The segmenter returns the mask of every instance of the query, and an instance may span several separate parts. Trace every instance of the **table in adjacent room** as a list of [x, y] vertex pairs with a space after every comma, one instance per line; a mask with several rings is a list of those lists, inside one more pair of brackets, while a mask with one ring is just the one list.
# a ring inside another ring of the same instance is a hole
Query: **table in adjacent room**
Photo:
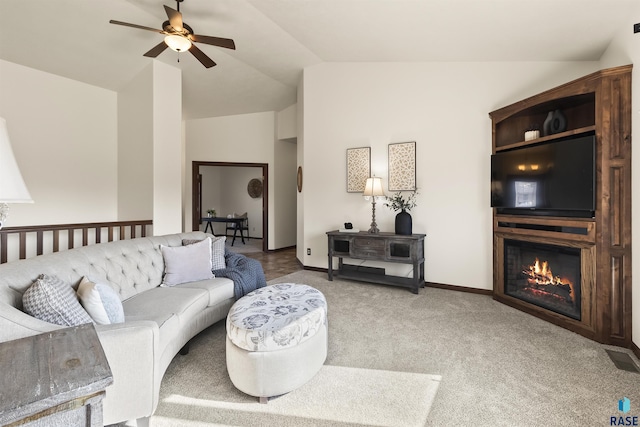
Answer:
[[204, 217], [200, 219], [207, 223], [204, 230], [205, 234], [210, 229], [211, 234], [215, 234], [213, 229], [212, 222], [223, 223], [235, 223], [235, 229], [231, 246], [234, 244], [238, 230], [240, 231], [242, 244], [245, 244], [244, 236], [242, 227], [242, 223], [248, 218], [244, 217], [242, 218], [235, 217], [231, 218], [223, 217]]

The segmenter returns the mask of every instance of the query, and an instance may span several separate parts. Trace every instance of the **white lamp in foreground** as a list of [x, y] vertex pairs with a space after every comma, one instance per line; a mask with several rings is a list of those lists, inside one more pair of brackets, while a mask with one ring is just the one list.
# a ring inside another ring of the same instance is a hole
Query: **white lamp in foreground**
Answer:
[[12, 151], [5, 119], [0, 116], [0, 230], [2, 227], [8, 214], [8, 203], [32, 203], [33, 202], [24, 182]]
[[378, 177], [371, 177], [366, 179], [365, 189], [363, 193], [363, 196], [372, 198], [372, 220], [371, 227], [367, 233], [376, 234], [380, 233], [375, 220], [375, 211], [376, 197], [385, 196], [382, 184], [382, 179]]

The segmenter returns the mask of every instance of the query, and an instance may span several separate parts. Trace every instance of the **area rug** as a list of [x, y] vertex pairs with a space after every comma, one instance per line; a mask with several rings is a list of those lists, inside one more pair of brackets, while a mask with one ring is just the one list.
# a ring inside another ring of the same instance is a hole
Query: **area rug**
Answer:
[[412, 426], [424, 426], [442, 377], [435, 375], [324, 365], [316, 376], [302, 387], [287, 394], [270, 399], [268, 404], [260, 404], [257, 399], [236, 390], [228, 377], [224, 357], [210, 357], [222, 354], [217, 347], [224, 342], [224, 328], [214, 327], [197, 338], [188, 355], [176, 358], [164, 376], [159, 405], [149, 424], [154, 427], [267, 426]]
[[243, 244], [241, 239], [238, 236], [233, 246], [231, 244], [233, 240], [233, 236], [227, 236], [226, 240], [225, 245], [227, 249], [236, 253], [251, 253], [262, 252], [262, 239], [245, 239], [245, 243]]

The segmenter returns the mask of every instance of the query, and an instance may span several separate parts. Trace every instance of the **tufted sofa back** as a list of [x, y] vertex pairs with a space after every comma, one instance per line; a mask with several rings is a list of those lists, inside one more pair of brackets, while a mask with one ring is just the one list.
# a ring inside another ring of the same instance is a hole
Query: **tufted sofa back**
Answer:
[[164, 266], [160, 245], [169, 246], [182, 246], [182, 239], [204, 239], [207, 235], [201, 232], [191, 232], [178, 234], [140, 238], [97, 244], [8, 263], [0, 265], [0, 301], [22, 309], [22, 295], [37, 277], [43, 273], [56, 276], [76, 288], [84, 275], [95, 281], [110, 284], [118, 293], [121, 300], [125, 300], [141, 292], [159, 286], [162, 281]]

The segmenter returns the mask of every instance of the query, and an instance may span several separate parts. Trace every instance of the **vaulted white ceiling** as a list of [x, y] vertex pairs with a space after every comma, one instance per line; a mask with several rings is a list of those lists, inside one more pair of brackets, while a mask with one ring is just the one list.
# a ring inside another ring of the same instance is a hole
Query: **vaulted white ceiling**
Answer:
[[[189, 53], [178, 54], [168, 49], [157, 58], [182, 69], [184, 118], [197, 118], [283, 109], [296, 102], [296, 88], [303, 68], [323, 62], [454, 61], [597, 61], [616, 33], [639, 11], [638, 0], [185, 0], [180, 6], [184, 21], [198, 34], [235, 39], [236, 51], [201, 44], [197, 45], [218, 64], [207, 70]], [[177, 3], [167, 0], [0, 0], [0, 58], [12, 62], [116, 91], [153, 60], [142, 55], [162, 40], [162, 34], [109, 24], [112, 19], [160, 29], [166, 19], [163, 4], [175, 8]]]

